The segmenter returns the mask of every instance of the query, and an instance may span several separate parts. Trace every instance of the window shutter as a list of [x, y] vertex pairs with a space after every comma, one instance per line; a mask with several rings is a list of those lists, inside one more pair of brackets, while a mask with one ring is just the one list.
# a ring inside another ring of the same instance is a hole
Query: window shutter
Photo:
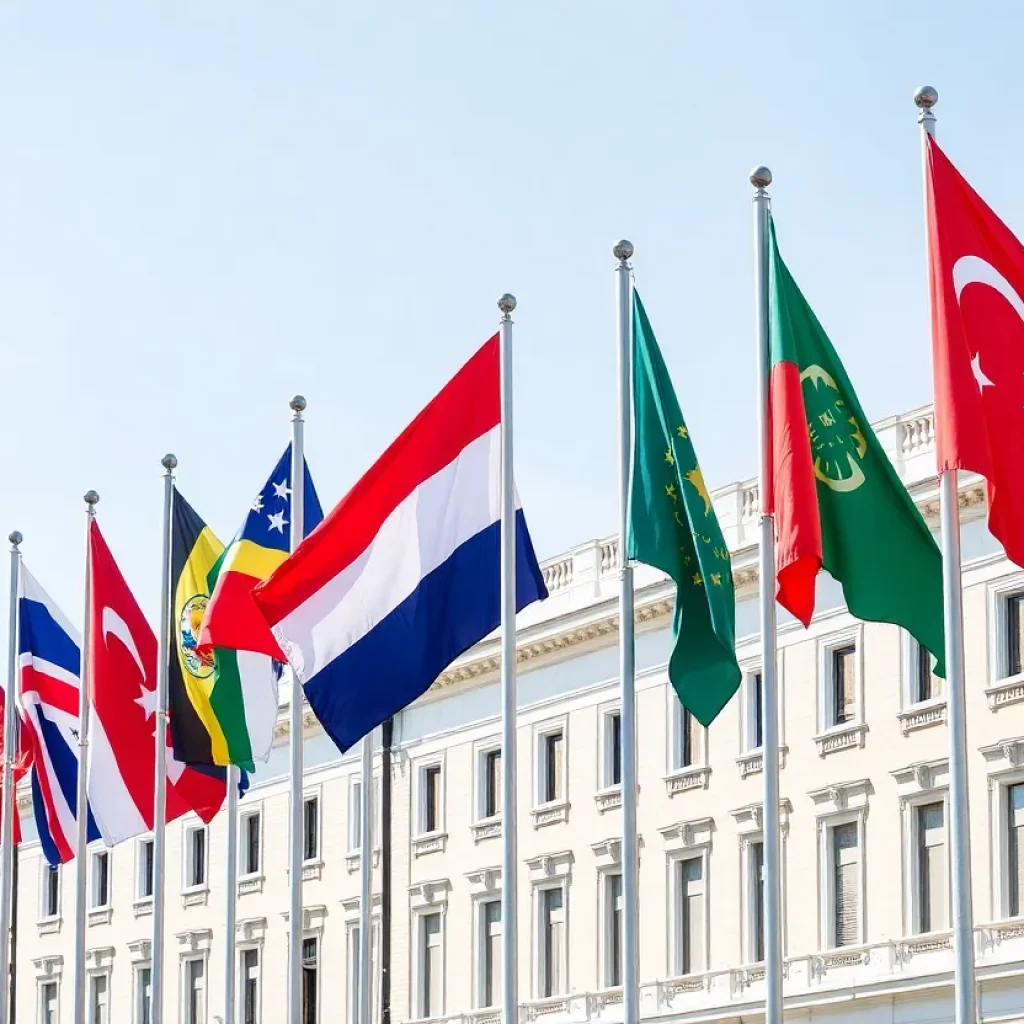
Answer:
[[837, 947], [857, 944], [860, 940], [859, 927], [860, 880], [857, 824], [852, 823], [833, 828], [834, 888], [835, 910], [835, 933], [834, 940]]

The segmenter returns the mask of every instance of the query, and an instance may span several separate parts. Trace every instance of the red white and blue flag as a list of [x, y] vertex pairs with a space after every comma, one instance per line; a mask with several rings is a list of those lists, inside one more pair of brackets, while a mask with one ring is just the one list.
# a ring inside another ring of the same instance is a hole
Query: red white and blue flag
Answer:
[[[110, 846], [152, 829], [155, 762], [155, 721], [156, 639], [117, 567], [95, 521], [90, 525], [91, 597], [91, 712], [89, 729], [88, 838]], [[34, 757], [33, 800], [36, 824], [44, 854], [51, 865], [66, 862], [76, 856], [76, 812], [79, 746], [80, 634], [23, 566], [19, 590], [19, 644], [22, 700], [26, 730]], [[174, 760], [168, 748], [167, 822], [193, 810], [209, 822], [221, 805], [227, 788], [224, 769], [192, 769]]]
[[[500, 569], [501, 443], [499, 344], [497, 335], [488, 341], [413, 421], [316, 530], [255, 592], [256, 601], [302, 684], [315, 715], [340, 749], [345, 751], [376, 726], [420, 696], [452, 661], [500, 625]], [[522, 512], [516, 501], [516, 607], [522, 608], [548, 595]]]

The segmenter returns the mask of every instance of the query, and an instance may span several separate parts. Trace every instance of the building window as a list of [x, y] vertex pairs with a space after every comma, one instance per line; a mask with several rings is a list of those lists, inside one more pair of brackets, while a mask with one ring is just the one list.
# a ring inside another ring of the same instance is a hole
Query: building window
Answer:
[[1024, 672], [1024, 615], [1022, 611], [1024, 607], [1024, 593], [1010, 594], [1005, 598], [1006, 640], [1004, 656], [1006, 661], [1007, 676], [1014, 676]]
[[610, 873], [605, 876], [605, 916], [606, 944], [605, 987], [620, 987], [623, 982], [623, 937], [622, 933], [623, 921], [623, 881], [621, 873]]
[[750, 843], [748, 862], [748, 883], [750, 898], [748, 947], [750, 960], [756, 964], [764, 961], [765, 922], [764, 855], [763, 840]]
[[[359, 967], [360, 959], [360, 929], [358, 925], [352, 925], [349, 930], [349, 1021], [355, 1024], [359, 1019], [358, 1009], [359, 1003], [361, 975]], [[371, 932], [371, 960], [370, 975], [373, 980], [377, 978], [379, 931], [379, 922], [374, 919]], [[376, 1020], [379, 992], [378, 986], [374, 985], [371, 994], [371, 1020]]]
[[317, 862], [320, 857], [320, 834], [319, 823], [320, 819], [319, 808], [320, 801], [317, 795], [305, 797], [303, 805], [303, 857], [305, 862]]
[[317, 937], [304, 938], [302, 952], [302, 1024], [318, 1024], [318, 985], [319, 953]]
[[136, 849], [136, 902], [151, 899], [154, 891], [154, 842], [152, 838], [145, 838], [138, 841]]
[[60, 913], [60, 866], [51, 866], [45, 863], [42, 866], [41, 883], [40, 919], [49, 919], [58, 917]]
[[186, 829], [185, 835], [184, 888], [189, 889], [202, 887], [206, 885], [207, 853], [207, 828], [201, 825]]
[[152, 1024], [152, 974], [150, 966], [140, 966], [135, 969], [134, 1002], [134, 1024]]
[[433, 833], [442, 830], [442, 779], [441, 764], [426, 765], [420, 774], [421, 790], [421, 816], [420, 827], [422, 833]]
[[93, 852], [91, 860], [91, 878], [90, 909], [107, 908], [110, 904], [110, 892], [109, 875], [110, 853], [107, 849]]
[[183, 1017], [183, 1024], [206, 1024], [206, 993], [205, 960], [201, 958], [185, 959], [182, 964], [183, 981], [182, 985]]
[[479, 1007], [492, 1007], [500, 1004], [502, 991], [502, 919], [500, 898], [480, 903], [480, 921], [481, 979], [479, 1001]]
[[1017, 784], [1007, 788], [1008, 832], [1008, 915], [1012, 917], [1021, 916], [1024, 911], [1024, 837], [1024, 784]]
[[564, 990], [565, 928], [564, 890], [560, 887], [540, 890], [540, 966], [539, 977], [541, 997], [549, 997], [561, 994]]
[[443, 981], [441, 913], [429, 913], [420, 915], [420, 928], [421, 982], [419, 1016], [423, 1018], [439, 1017], [443, 1012]]
[[857, 688], [856, 669], [856, 645], [850, 644], [833, 649], [829, 653], [831, 669], [830, 689], [831, 707], [830, 725], [842, 725], [854, 722], [857, 716], [856, 692]]
[[483, 775], [482, 784], [483, 798], [482, 817], [487, 818], [495, 817], [501, 813], [502, 763], [501, 749], [487, 751], [483, 756]]
[[[240, 837], [241, 847], [241, 876], [254, 876], [260, 874], [261, 866], [261, 811], [257, 809], [244, 814], [241, 819]], [[191, 883], [198, 885], [204, 882]]]
[[240, 973], [242, 1024], [259, 1024], [259, 950], [255, 948], [246, 948], [240, 952]]
[[925, 933], [945, 929], [948, 925], [948, 902], [949, 882], [947, 866], [947, 851], [944, 802], [938, 802], [917, 806], [916, 811], [918, 890], [918, 932]]
[[617, 709], [604, 712], [602, 717], [601, 742], [602, 749], [600, 783], [601, 789], [607, 789], [622, 785], [622, 731], [621, 712]]
[[853, 945], [860, 943], [861, 880], [859, 829], [856, 821], [834, 826], [831, 830], [832, 872], [832, 902], [833, 906], [832, 939], [834, 947]]
[[89, 993], [88, 997], [89, 1015], [89, 1024], [109, 1024], [110, 1020], [109, 993], [109, 977], [106, 973], [92, 975], [89, 979]]
[[59, 1016], [59, 1009], [58, 998], [59, 994], [58, 981], [49, 981], [39, 984], [39, 1018], [40, 1024], [58, 1024]]
[[704, 859], [700, 857], [691, 857], [675, 863], [676, 882], [678, 895], [677, 914], [677, 928], [678, 942], [676, 969], [677, 974], [684, 975], [702, 971], [705, 965], [706, 887], [704, 875]]
[[917, 703], [940, 699], [944, 696], [944, 681], [932, 672], [933, 661], [932, 655], [924, 648], [920, 644], [916, 644], [916, 656], [914, 670], [912, 702]]
[[[350, 852], [359, 853], [361, 849], [361, 807], [362, 779], [353, 777], [350, 788], [350, 809], [349, 842]], [[378, 807], [380, 795], [379, 790], [379, 777], [374, 777], [372, 781], [371, 798], [371, 844], [373, 849], [377, 849], [379, 845], [379, 820]]]
[[761, 670], [748, 672], [745, 677], [745, 719], [744, 740], [745, 752], [760, 750], [763, 745], [763, 683]]
[[539, 803], [549, 803], [564, 800], [564, 732], [560, 729], [544, 734], [540, 737], [541, 749]]

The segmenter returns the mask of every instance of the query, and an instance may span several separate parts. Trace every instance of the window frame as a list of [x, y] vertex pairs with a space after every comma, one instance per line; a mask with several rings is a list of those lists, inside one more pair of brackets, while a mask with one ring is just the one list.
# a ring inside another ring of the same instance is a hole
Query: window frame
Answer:
[[445, 1016], [449, 993], [447, 944], [448, 936], [448, 901], [451, 885], [447, 879], [424, 882], [412, 887], [410, 894], [411, 951], [412, 983], [410, 987], [410, 1018], [416, 1020], [432, 1019], [427, 1016], [425, 980], [425, 928], [426, 918], [437, 913], [439, 920], [441, 977], [440, 1012], [437, 1016]]
[[[89, 850], [89, 912], [110, 910], [112, 905], [111, 864], [112, 849], [103, 846]], [[101, 876], [99, 865], [101, 861], [105, 861], [106, 865], [105, 884], [106, 890], [105, 899], [101, 902], [97, 901], [98, 890]]]
[[[248, 881], [263, 878], [264, 840], [264, 818], [262, 804], [255, 804], [240, 811], [238, 823], [238, 860], [239, 868], [238, 877], [239, 881]], [[252, 819], [256, 819], [256, 865], [254, 869], [248, 862], [249, 842], [249, 829]]]
[[[473, 899], [474, 909], [476, 955], [475, 960], [476, 964], [473, 999], [475, 1008], [480, 1010], [497, 1008], [500, 1004], [500, 999], [496, 1002], [484, 1002], [484, 996], [487, 985], [487, 952], [490, 948], [487, 915], [487, 907], [494, 904], [498, 905], [502, 929], [501, 933], [502, 953], [504, 948], [505, 935], [502, 902], [502, 894], [499, 888]], [[501, 982], [502, 978], [502, 956], [493, 966], [494, 977]]]
[[[599, 737], [598, 742], [597, 793], [604, 796], [621, 794], [622, 759], [621, 754], [621, 703], [616, 700], [601, 705], [598, 710]], [[619, 738], [618, 758], [614, 750], [616, 731]], [[616, 762], [619, 769], [619, 781], [614, 781]], [[615, 723], [616, 719], [618, 723], [617, 729]]]
[[[152, 1020], [152, 963], [149, 959], [132, 964], [132, 1024], [151, 1024]], [[148, 1019], [144, 1019], [143, 1011], [143, 1000], [145, 993], [142, 977], [144, 971], [150, 971], [149, 998], [149, 1010]]]
[[[51, 866], [44, 858], [40, 858], [39, 895], [37, 924], [61, 921], [63, 895], [63, 865]], [[48, 884], [49, 878], [56, 876], [55, 908], [52, 912], [47, 909], [48, 898], [49, 894]]]
[[[155, 890], [155, 874], [148, 878], [150, 891], [147, 895], [142, 893], [142, 883], [146, 878], [146, 860], [144, 852], [147, 846], [153, 851], [155, 841], [153, 835], [139, 836], [135, 844], [135, 876], [134, 903], [136, 907], [152, 903]], [[150, 866], [154, 863], [151, 855]]]
[[45, 1015], [44, 992], [48, 987], [53, 986], [55, 990], [54, 996], [56, 1005], [56, 1011], [53, 1019], [55, 1024], [60, 1024], [61, 1019], [61, 979], [59, 974], [37, 979], [36, 1004], [36, 1018], [37, 1024], [47, 1024]]
[[[531, 987], [536, 999], [550, 999], [566, 998], [572, 991], [570, 972], [571, 959], [568, 952], [572, 937], [571, 895], [573, 856], [572, 851], [567, 850], [531, 858], [526, 863], [530, 874], [531, 890], [531, 940], [532, 944], [531, 967]], [[562, 991], [551, 996], [544, 996], [544, 947], [541, 930], [543, 922], [544, 894], [552, 889], [560, 889], [562, 893], [564, 920], [564, 938], [560, 960]]]
[[[181, 890], [183, 894], [191, 894], [209, 890], [210, 861], [210, 827], [199, 819], [186, 824], [182, 831], [183, 842]], [[193, 837], [198, 833], [203, 833], [203, 879], [199, 882], [190, 882], [195, 864]]]
[[192, 1024], [187, 1015], [187, 1001], [190, 995], [188, 983], [189, 964], [198, 962], [203, 964], [203, 1014], [194, 1024], [208, 1024], [210, 1009], [209, 964], [209, 952], [205, 951], [185, 953], [180, 957], [179, 972], [179, 1019], [182, 1024]]
[[[345, 923], [345, 935], [347, 966], [348, 970], [345, 995], [347, 1020], [348, 1024], [358, 1024], [357, 989], [356, 984], [359, 978], [359, 897], [349, 900], [344, 900], [344, 905], [349, 915]], [[371, 965], [379, 965], [380, 939], [380, 899], [378, 895], [374, 900], [371, 910]], [[371, 994], [371, 1018], [375, 1019], [374, 1005], [377, 1001], [379, 992], [375, 981], [374, 990]], [[377, 972], [375, 968], [371, 973], [376, 978]], [[320, 953], [322, 958], [322, 940]]]
[[[315, 942], [316, 956], [316, 972], [314, 986], [314, 1008], [313, 1017], [316, 1024], [321, 1021], [321, 990], [322, 986], [323, 946], [321, 934], [303, 935], [302, 993], [305, 993], [306, 985], [305, 981], [307, 969], [306, 965], [305, 946], [307, 942]], [[301, 1006], [300, 1013], [304, 1015], [305, 1011]]]
[[500, 825], [501, 819], [501, 804], [500, 791], [495, 814], [487, 815], [487, 798], [488, 780], [487, 775], [488, 755], [497, 751], [500, 755], [502, 745], [500, 736], [491, 736], [474, 744], [473, 759], [472, 826]]
[[[849, 627], [831, 632], [818, 641], [817, 696], [817, 733], [815, 737], [819, 756], [824, 757], [841, 750], [864, 746], [867, 729], [867, 710], [865, 702], [865, 652], [863, 623], [857, 623]], [[853, 658], [855, 669], [855, 713], [849, 721], [837, 722], [834, 714], [837, 698], [835, 669], [835, 655], [851, 645], [854, 649]]]
[[982, 753], [988, 763], [987, 775], [989, 794], [989, 832], [992, 854], [992, 873], [990, 917], [995, 921], [1011, 920], [1020, 921], [1024, 916], [1024, 893], [1020, 893], [1020, 914], [1010, 917], [1009, 802], [1010, 789], [1024, 783], [1024, 736], [981, 748]]
[[[87, 1024], [114, 1024], [112, 990], [112, 970], [108, 967], [99, 969], [87, 970], [86, 977], [87, 984], [86, 993], [86, 1016]], [[95, 1006], [94, 1001], [94, 984], [101, 977], [106, 983], [106, 1003], [107, 1013], [105, 1022], [99, 1021], [94, 1013]]]
[[[347, 834], [349, 867], [351, 871], [358, 866], [358, 861], [361, 854], [361, 794], [362, 782], [361, 773], [355, 772], [349, 776], [348, 795], [348, 825]], [[375, 769], [371, 782], [371, 848], [375, 861], [380, 849], [381, 788], [379, 771]], [[353, 868], [352, 858], [356, 860]]]
[[[303, 841], [303, 863], [306, 868], [322, 864], [323, 798], [321, 787], [317, 787], [304, 790], [302, 798]], [[313, 802], [316, 806], [316, 822], [315, 847], [312, 857], [308, 855], [308, 826], [306, 807]]]
[[264, 973], [263, 969], [264, 963], [262, 943], [256, 942], [236, 943], [236, 1011], [238, 1018], [238, 1024], [244, 1024], [245, 995], [246, 975], [245, 963], [246, 955], [250, 953], [256, 953], [256, 1009], [255, 1018], [256, 1024], [262, 1024], [263, 1018], [263, 1005], [262, 994]]
[[[417, 759], [415, 763], [415, 827], [413, 839], [435, 838], [446, 834], [447, 818], [446, 814], [447, 794], [447, 776], [444, 751], [429, 756]], [[435, 769], [439, 772], [438, 797], [438, 805], [436, 809], [436, 823], [433, 829], [428, 828], [429, 793], [427, 787], [429, 775]]]

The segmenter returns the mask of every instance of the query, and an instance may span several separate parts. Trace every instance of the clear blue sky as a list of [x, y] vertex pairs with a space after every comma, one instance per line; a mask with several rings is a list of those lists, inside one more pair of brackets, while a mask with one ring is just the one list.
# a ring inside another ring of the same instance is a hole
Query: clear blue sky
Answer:
[[1, 529], [24, 531], [26, 563], [76, 622], [81, 620], [84, 490], [97, 488], [104, 532], [148, 612], [157, 606], [162, 453], [178, 453], [180, 488], [226, 541], [288, 441], [288, 397], [299, 391], [309, 398], [307, 453], [325, 508], [331, 506], [497, 323], [496, 296], [516, 293], [517, 483], [542, 557], [615, 528], [615, 374], [612, 242], [625, 235], [636, 244], [636, 278], [672, 372], [709, 485], [755, 473], [751, 194], [747, 171], [761, 161], [775, 171], [774, 208], [783, 254], [839, 350], [872, 418], [931, 401], [919, 154], [912, 91], [925, 82], [940, 89], [938, 136], [955, 161], [1009, 223], [1022, 232], [1019, 60], [1024, 17], [1015, 3], [958, 4], [585, 2], [339, 4], [331, 1], [11, 2], [0, 13], [0, 324], [3, 360]]

